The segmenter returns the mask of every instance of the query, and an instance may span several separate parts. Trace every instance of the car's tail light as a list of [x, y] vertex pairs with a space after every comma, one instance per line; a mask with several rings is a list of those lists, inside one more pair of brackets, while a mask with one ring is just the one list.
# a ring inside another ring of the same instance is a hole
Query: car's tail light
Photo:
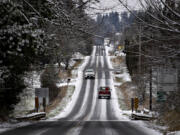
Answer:
[[100, 91], [99, 94], [104, 94], [104, 92]]
[[105, 94], [110, 94], [110, 92], [108, 91], [106, 91]]

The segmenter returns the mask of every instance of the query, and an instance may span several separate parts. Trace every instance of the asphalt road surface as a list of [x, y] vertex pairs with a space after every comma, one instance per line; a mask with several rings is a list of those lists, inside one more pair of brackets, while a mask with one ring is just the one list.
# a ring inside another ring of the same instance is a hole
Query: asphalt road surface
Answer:
[[23, 127], [18, 128], [2, 133], [2, 135], [147, 135], [146, 131], [134, 123], [130, 121], [126, 121], [122, 118], [117, 114], [117, 105], [115, 105], [116, 95], [112, 95], [112, 99], [109, 100], [105, 99], [97, 99], [97, 91], [99, 86], [110, 86], [111, 88], [112, 82], [112, 77], [110, 67], [108, 63], [108, 55], [106, 51], [104, 46], [95, 46], [92, 54], [90, 57], [88, 62], [85, 67], [84, 72], [88, 68], [92, 68], [96, 71], [96, 75], [95, 79], [86, 79], [88, 80], [83, 79], [83, 83], [80, 87], [80, 91], [77, 100], [71, 110], [66, 116], [59, 119], [55, 121], [43, 121]]

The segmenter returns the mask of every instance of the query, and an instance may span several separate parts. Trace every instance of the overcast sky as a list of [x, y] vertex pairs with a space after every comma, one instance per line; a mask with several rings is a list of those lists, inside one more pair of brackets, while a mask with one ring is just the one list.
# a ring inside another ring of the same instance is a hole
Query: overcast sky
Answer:
[[[92, 16], [94, 16], [99, 13], [105, 14], [113, 11], [116, 11], [120, 13], [123, 11], [126, 11], [126, 9], [122, 6], [118, 0], [100, 0], [100, 3], [99, 3], [95, 5], [90, 5], [90, 7], [96, 8], [94, 9], [90, 8], [89, 10], [88, 8], [88, 14], [92, 14]], [[127, 0], [127, 6], [128, 4], [131, 8], [132, 9], [139, 9], [140, 6], [139, 5], [138, 0]], [[124, 0], [125, 3], [126, 0]]]

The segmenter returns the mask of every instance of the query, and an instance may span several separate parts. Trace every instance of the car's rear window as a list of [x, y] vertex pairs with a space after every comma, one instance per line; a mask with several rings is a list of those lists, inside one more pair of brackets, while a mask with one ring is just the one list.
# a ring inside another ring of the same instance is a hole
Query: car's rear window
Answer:
[[87, 69], [86, 72], [93, 72], [93, 69]]
[[100, 87], [100, 90], [104, 90], [103, 91], [111, 89], [108, 87]]

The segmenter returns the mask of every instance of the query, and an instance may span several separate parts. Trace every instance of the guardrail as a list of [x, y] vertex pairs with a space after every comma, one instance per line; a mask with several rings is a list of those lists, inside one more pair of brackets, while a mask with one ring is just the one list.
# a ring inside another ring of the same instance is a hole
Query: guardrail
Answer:
[[131, 119], [134, 120], [147, 120], [147, 121], [155, 119], [156, 118], [150, 115], [141, 114], [135, 113], [137, 114], [133, 113], [131, 115]]
[[36, 120], [38, 120], [46, 117], [46, 113], [45, 112], [41, 112], [39, 113], [35, 113], [29, 114], [25, 116], [15, 118], [17, 119], [15, 120], [23, 121]]

